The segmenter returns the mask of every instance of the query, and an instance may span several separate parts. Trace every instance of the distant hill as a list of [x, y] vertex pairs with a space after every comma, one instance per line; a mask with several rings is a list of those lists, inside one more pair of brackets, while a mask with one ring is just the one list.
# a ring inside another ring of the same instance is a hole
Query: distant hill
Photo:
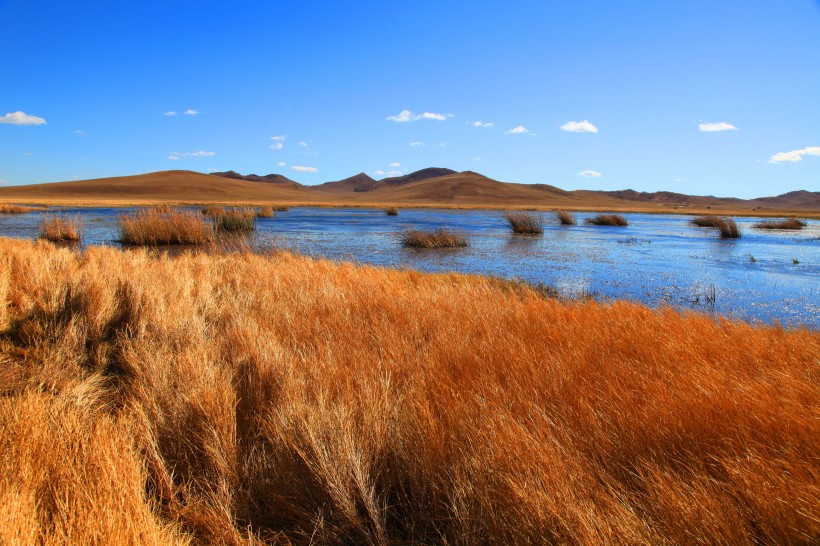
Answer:
[[450, 169], [428, 168], [403, 176], [376, 180], [365, 173], [315, 186], [302, 185], [282, 175], [242, 175], [234, 171], [206, 174], [187, 171], [165, 171], [132, 176], [33, 185], [0, 187], [0, 201], [13, 202], [84, 204], [106, 203], [115, 204], [167, 202], [188, 203], [220, 202], [382, 206], [386, 205], [418, 206], [491, 207], [662, 212], [671, 211], [691, 213], [785, 215], [802, 213], [820, 217], [820, 193], [802, 190], [750, 200], [709, 196], [693, 196], [671, 192], [639, 192], [632, 190], [605, 191], [579, 190], [568, 191], [546, 184], [523, 184], [502, 182], [471, 171], [457, 172]]

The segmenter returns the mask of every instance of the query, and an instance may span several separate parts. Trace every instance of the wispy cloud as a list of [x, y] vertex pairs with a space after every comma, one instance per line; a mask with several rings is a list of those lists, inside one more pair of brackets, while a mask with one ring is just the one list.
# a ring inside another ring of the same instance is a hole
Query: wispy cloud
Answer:
[[300, 141], [298, 144], [303, 147], [307, 148], [308, 147], [308, 143], [304, 141]]
[[17, 111], [12, 113], [8, 113], [4, 116], [0, 116], [0, 123], [16, 125], [41, 125], [46, 124], [46, 120], [37, 116], [29, 115], [21, 111]]
[[568, 132], [583, 133], [598, 133], [598, 128], [593, 124], [587, 120], [582, 121], [569, 121], [560, 127], [563, 130]]
[[430, 120], [444, 121], [449, 118], [454, 117], [453, 114], [442, 114], [430, 112], [425, 112], [421, 114], [415, 114], [411, 111], [407, 110], [402, 110], [399, 114], [387, 117], [386, 120], [396, 122], [411, 122], [425, 119]]
[[291, 169], [292, 170], [300, 172], [309, 173], [314, 173], [318, 171], [318, 169], [314, 167], [304, 166], [292, 166]]
[[78, 130], [80, 129], [76, 130], [75, 129], [74, 133], [81, 136], [87, 136], [87, 133], [82, 130]]
[[198, 159], [206, 157], [211, 157], [215, 155], [215, 152], [211, 151], [204, 151], [200, 150], [195, 152], [171, 152], [168, 157], [169, 160], [179, 160], [183, 158], [191, 158]]
[[5, 179], [0, 179], [0, 185], [8, 185], [9, 183], [9, 181]]
[[585, 170], [578, 173], [577, 176], [587, 178], [599, 178], [603, 176], [600, 172], [593, 170]]
[[816, 146], [812, 147], [807, 147], [802, 149], [778, 153], [772, 156], [767, 162], [771, 163], [798, 162], [803, 160], [803, 156], [820, 156], [820, 146]]
[[474, 127], [480, 127], [489, 128], [494, 126], [495, 125], [491, 122], [472, 121], [474, 122], [469, 122], [469, 126], [470, 125]]
[[190, 109], [189, 107], [184, 113], [185, 115], [190, 116], [195, 116], [200, 114], [200, 112], [194, 109]]
[[177, 116], [177, 112], [175, 111], [168, 111], [163, 114], [164, 115], [170, 117]]
[[698, 127], [700, 132], [713, 132], [732, 131], [737, 130], [737, 127], [727, 122], [701, 122]]
[[413, 147], [420, 147], [425, 145], [425, 143], [420, 141], [413, 141], [415, 142], [410, 142], [409, 145]]
[[373, 174], [379, 176], [391, 177], [394, 176], [400, 176], [404, 174], [404, 172], [399, 170], [392, 170], [388, 171], [378, 170], [373, 173]]
[[505, 134], [531, 134], [529, 130], [524, 126], [523, 125], [519, 125], [505, 132]]
[[401, 167], [401, 164], [397, 162], [394, 162], [389, 164], [389, 167], [394, 168]]
[[283, 143], [281, 142], [275, 142], [270, 145], [270, 149], [275, 150], [279, 150], [283, 149]]
[[284, 143], [286, 139], [287, 135], [281, 135], [277, 136], [272, 136], [270, 140], [275, 141], [270, 145], [270, 149], [275, 150], [279, 150], [283, 149]]
[[286, 163], [283, 161], [281, 161], [276, 164], [280, 167], [286, 166]]

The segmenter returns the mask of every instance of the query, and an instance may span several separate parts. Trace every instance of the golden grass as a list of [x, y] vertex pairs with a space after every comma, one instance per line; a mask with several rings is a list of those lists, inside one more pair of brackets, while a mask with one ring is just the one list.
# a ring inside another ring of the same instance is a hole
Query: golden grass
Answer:
[[707, 227], [718, 228], [722, 222], [721, 218], [715, 215], [706, 215], [704, 216], [699, 216], [694, 218], [689, 222], [693, 225], [699, 227]]
[[448, 248], [465, 247], [470, 244], [465, 236], [447, 230], [442, 227], [433, 231], [426, 232], [419, 230], [408, 230], [401, 235], [401, 242], [405, 247], [431, 249]]
[[543, 219], [541, 215], [528, 212], [509, 211], [502, 214], [504, 219], [509, 225], [513, 232], [519, 234], [543, 234]]
[[231, 207], [223, 210], [220, 214], [212, 215], [212, 221], [214, 226], [217, 230], [225, 232], [252, 231], [256, 228], [256, 220], [257, 214], [255, 210], [247, 207]]
[[268, 205], [260, 207], [256, 210], [256, 218], [273, 218], [276, 216], [276, 212], [273, 206]]
[[568, 212], [563, 210], [553, 212], [560, 225], [571, 226], [577, 225], [576, 218], [572, 214]]
[[385, 211], [386, 215], [392, 216], [396, 216], [400, 213], [399, 212], [398, 208], [394, 206], [390, 206], [390, 207], [385, 208]]
[[8, 204], [0, 203], [0, 214], [20, 214], [32, 212], [42, 210], [44, 210], [44, 207], [39, 207], [23, 205], [12, 204]]
[[736, 223], [734, 219], [730, 218], [721, 218], [721, 221], [717, 227], [720, 234], [721, 238], [728, 239], [740, 238], [743, 235], [739, 227]]
[[205, 244], [213, 240], [213, 227], [195, 212], [176, 210], [168, 213], [156, 212], [149, 210], [128, 214], [121, 214], [118, 219], [119, 240], [122, 244], [133, 245], [194, 245]]
[[206, 216], [212, 217], [219, 216], [225, 213], [226, 209], [225, 205], [205, 205], [201, 210], [202, 214]]
[[54, 242], [75, 242], [81, 240], [82, 230], [82, 224], [79, 213], [71, 217], [71, 216], [56, 214], [58, 215], [46, 215], [39, 225], [39, 237], [46, 240]]
[[795, 218], [787, 218], [789, 219], [767, 221], [756, 223], [753, 227], [757, 229], [772, 230], [800, 230], [806, 227], [807, 223]]
[[388, 270], [318, 261], [289, 254], [186, 254], [173, 259], [143, 251], [90, 248], [81, 254], [43, 242], [2, 239], [0, 243], [0, 532], [0, 543], [45, 544], [261, 544], [531, 543], [598, 544], [810, 544], [820, 533], [819, 333], [763, 327], [623, 303], [564, 303], [522, 288], [510, 292], [488, 278]]
[[599, 215], [585, 219], [585, 223], [587, 224], [599, 226], [614, 226], [623, 227], [628, 226], [628, 221], [623, 216], [615, 214], [608, 215]]

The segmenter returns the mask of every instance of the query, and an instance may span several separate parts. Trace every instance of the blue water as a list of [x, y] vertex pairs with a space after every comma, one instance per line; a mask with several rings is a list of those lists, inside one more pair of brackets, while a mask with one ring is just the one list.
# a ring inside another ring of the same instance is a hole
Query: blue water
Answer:
[[[298, 208], [278, 213], [275, 219], [259, 219], [253, 240], [256, 245], [289, 248], [307, 255], [398, 268], [487, 274], [549, 285], [569, 296], [588, 293], [602, 299], [628, 299], [654, 306], [670, 305], [749, 320], [820, 328], [820, 222], [812, 221], [800, 232], [754, 230], [751, 225], [760, 219], [736, 218], [744, 236], [736, 240], [721, 240], [713, 229], [695, 228], [689, 224], [690, 216], [676, 215], [625, 214], [631, 224], [624, 228], [583, 225], [583, 220], [591, 214], [577, 213], [578, 226], [556, 226], [548, 214], [543, 236], [513, 235], [498, 211], [402, 209], [397, 217], [386, 216], [382, 210], [346, 208]], [[80, 214], [84, 222], [84, 245], [116, 245], [116, 216], [136, 209], [120, 208], [51, 208], [48, 213]], [[400, 245], [399, 236], [406, 229], [431, 229], [445, 227], [465, 234], [471, 242], [468, 248], [428, 250], [406, 249]], [[35, 238], [43, 212], [18, 215], [0, 215], [0, 236]]]

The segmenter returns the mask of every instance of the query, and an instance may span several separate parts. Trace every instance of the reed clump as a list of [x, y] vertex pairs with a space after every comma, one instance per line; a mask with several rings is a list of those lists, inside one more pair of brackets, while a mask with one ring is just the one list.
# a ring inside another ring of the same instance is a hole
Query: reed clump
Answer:
[[702, 227], [717, 228], [723, 223], [723, 219], [715, 215], [707, 215], [693, 218], [690, 222], [693, 225], [697, 227]]
[[173, 208], [170, 204], [155, 204], [150, 207], [150, 212], [161, 213], [168, 213], [172, 212]]
[[46, 215], [39, 225], [39, 238], [53, 242], [76, 242], [80, 240], [82, 235], [82, 223], [79, 214], [72, 216], [56, 214], [57, 215]]
[[89, 248], [82, 255], [45, 243], [0, 238], [0, 544], [689, 544], [809, 544], [820, 534], [820, 423], [817, 419], [819, 332], [769, 327], [628, 303], [566, 302], [545, 297], [525, 286], [507, 287], [485, 277], [390, 270], [317, 260], [290, 254], [185, 254], [173, 259], [141, 249]]
[[574, 226], [577, 222], [575, 216], [566, 211], [561, 210], [553, 212], [560, 225], [570, 226]]
[[149, 210], [120, 215], [118, 219], [119, 242], [128, 245], [199, 245], [211, 242], [214, 234], [212, 226], [199, 215], [192, 211], [174, 210], [168, 213], [154, 212]]
[[233, 207], [224, 209], [220, 214], [211, 216], [214, 227], [219, 231], [226, 232], [230, 232], [253, 231], [256, 227], [256, 222], [257, 214], [255, 210], [249, 208]]
[[508, 211], [503, 214], [503, 217], [507, 222], [514, 233], [519, 234], [543, 234], [543, 219], [541, 215], [529, 212], [515, 211]]
[[391, 207], [387, 207], [385, 210], [386, 215], [391, 216], [397, 216], [399, 213], [398, 207], [392, 206]]
[[443, 228], [440, 228], [433, 231], [409, 230], [405, 232], [401, 235], [401, 242], [405, 247], [431, 249], [448, 248], [465, 247], [469, 245], [467, 238], [461, 234], [449, 231]]
[[273, 218], [276, 216], [276, 212], [272, 206], [268, 205], [269, 206], [263, 206], [258, 208], [255, 213], [257, 218]]
[[201, 210], [202, 214], [208, 217], [214, 217], [223, 215], [226, 211], [226, 207], [221, 205], [205, 205]]
[[754, 224], [753, 228], [767, 230], [800, 230], [806, 227], [807, 223], [796, 218], [787, 218], [789, 219], [765, 221]]
[[36, 211], [45, 210], [45, 207], [32, 206], [26, 205], [8, 204], [4, 204], [0, 203], [0, 214], [21, 214], [28, 213]]
[[620, 215], [613, 214], [611, 215], [599, 215], [585, 219], [585, 224], [600, 226], [614, 226], [623, 227], [628, 226], [628, 222], [626, 218]]
[[717, 227], [721, 238], [726, 239], [732, 239], [739, 238], [743, 235], [739, 227], [736, 223], [734, 219], [730, 218], [722, 218], [720, 223]]

